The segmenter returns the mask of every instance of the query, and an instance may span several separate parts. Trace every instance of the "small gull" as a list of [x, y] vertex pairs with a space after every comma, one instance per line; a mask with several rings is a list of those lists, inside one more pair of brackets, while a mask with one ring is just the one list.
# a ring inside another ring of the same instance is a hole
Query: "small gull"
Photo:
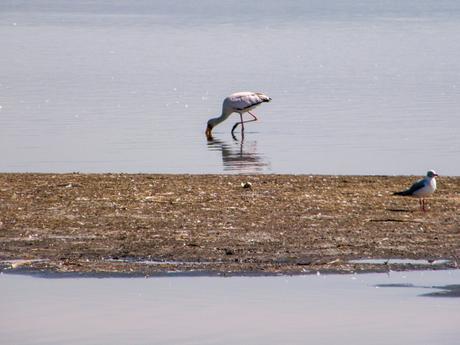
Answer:
[[439, 175], [433, 170], [427, 172], [426, 177], [414, 183], [409, 189], [402, 191], [398, 192], [394, 192], [393, 195], [409, 196], [419, 198], [419, 202], [420, 204], [421, 210], [426, 211], [425, 206], [425, 200], [424, 198], [429, 196], [435, 192], [436, 188], [436, 182], [435, 177]]

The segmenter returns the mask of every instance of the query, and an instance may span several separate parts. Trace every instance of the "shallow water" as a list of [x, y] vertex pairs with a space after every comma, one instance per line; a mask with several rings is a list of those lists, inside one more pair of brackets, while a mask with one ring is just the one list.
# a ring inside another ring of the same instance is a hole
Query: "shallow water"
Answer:
[[[460, 283], [460, 270], [448, 271], [392, 272], [385, 274], [284, 276], [272, 277], [241, 277], [221, 278], [215, 277], [129, 278], [75, 278], [49, 279], [7, 274], [0, 275], [0, 291], [2, 310], [0, 314], [0, 343], [5, 344], [153, 344], [301, 344], [309, 343], [316, 344], [457, 344], [459, 335], [460, 298], [421, 296], [436, 290], [426, 287]], [[389, 283], [393, 287], [375, 287]], [[410, 283], [417, 287], [407, 287]]]
[[[453, 0], [388, 0], [267, 1], [250, 3], [239, 0], [216, 1], [204, 0], [189, 2], [184, 0], [123, 2], [112, 0], [86, 1], [0, 1], [0, 32], [1, 39], [0, 71], [0, 171], [87, 172], [223, 173], [232, 172], [350, 174], [423, 174], [432, 167], [442, 175], [458, 175], [460, 170], [460, 117], [457, 112], [460, 107], [460, 2]], [[232, 140], [230, 130], [237, 115], [215, 129], [216, 142], [207, 143], [204, 134], [206, 120], [220, 112], [222, 99], [228, 94], [242, 90], [266, 91], [274, 100], [256, 109], [261, 122], [248, 124], [244, 142]]]
[[444, 259], [435, 260], [421, 259], [392, 259], [386, 258], [388, 259], [357, 259], [348, 261], [351, 263], [361, 264], [380, 265], [388, 265], [392, 264], [399, 265], [415, 265], [426, 266], [431, 265], [435, 266], [438, 265], [442, 265], [450, 262], [450, 260]]

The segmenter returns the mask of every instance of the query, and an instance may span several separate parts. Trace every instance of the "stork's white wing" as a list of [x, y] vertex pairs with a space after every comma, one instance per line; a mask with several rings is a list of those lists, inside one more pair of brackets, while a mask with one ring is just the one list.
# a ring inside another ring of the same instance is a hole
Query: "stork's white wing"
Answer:
[[272, 99], [266, 95], [262, 93], [250, 92], [239, 92], [233, 94], [228, 97], [228, 99], [234, 109], [242, 110], [254, 107], [259, 104], [264, 102], [268, 102]]

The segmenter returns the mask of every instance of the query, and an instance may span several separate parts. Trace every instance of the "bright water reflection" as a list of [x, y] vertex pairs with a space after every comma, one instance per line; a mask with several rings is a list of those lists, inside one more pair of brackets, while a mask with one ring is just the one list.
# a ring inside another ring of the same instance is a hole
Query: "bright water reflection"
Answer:
[[231, 141], [226, 141], [215, 139], [208, 141], [208, 147], [210, 151], [218, 152], [221, 154], [224, 172], [255, 173], [257, 173], [269, 171], [270, 164], [261, 153], [258, 152], [257, 145], [257, 141], [248, 139], [237, 139], [236, 137]]
[[[251, 152], [249, 140], [255, 141], [262, 161], [269, 164], [253, 167], [257, 172], [340, 174], [423, 174], [431, 167], [442, 175], [458, 175], [460, 170], [460, 115], [460, 2], [456, 0], [307, 0], [228, 1], [146, 0], [132, 1], [37, 0], [33, 1], [0, 1], [0, 29], [1, 43], [0, 66], [0, 171], [83, 172], [118, 171], [122, 172], [203, 173], [239, 172], [241, 161], [224, 160], [206, 145], [204, 130], [207, 119], [220, 114], [222, 98], [235, 91], [251, 90], [266, 92], [274, 101], [255, 110], [261, 122], [248, 124], [243, 153]], [[215, 129], [216, 139], [226, 142], [232, 149], [230, 129], [234, 121], [230, 120]]]
[[[460, 310], [460, 298], [419, 297], [434, 290], [422, 286], [440, 286], [460, 283], [460, 270], [454, 271], [407, 272], [383, 274], [299, 276], [295, 277], [221, 278], [199, 277], [192, 278], [182, 277], [164, 278], [48, 279], [2, 274], [0, 278], [1, 311], [0, 316], [0, 344], [48, 344], [88, 345], [93, 344], [223, 344], [269, 344], [349, 344], [358, 345], [401, 344], [410, 345], [431, 344], [458, 345]], [[377, 288], [377, 284], [394, 287]], [[403, 287], [413, 283], [414, 288]]]

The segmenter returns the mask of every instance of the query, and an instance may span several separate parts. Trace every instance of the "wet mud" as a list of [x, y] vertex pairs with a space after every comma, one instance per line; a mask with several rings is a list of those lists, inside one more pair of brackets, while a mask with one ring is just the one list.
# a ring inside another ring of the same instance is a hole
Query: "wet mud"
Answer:
[[[427, 200], [428, 212], [421, 212], [417, 199], [393, 196], [391, 192], [407, 188], [417, 177], [411, 176], [319, 176], [297, 175], [181, 175], [120, 174], [0, 174], [0, 268], [4, 271], [20, 270], [89, 273], [126, 273], [152, 275], [173, 272], [221, 274], [296, 274], [320, 271], [329, 272], [380, 271], [391, 269], [457, 268], [457, 260], [460, 255], [460, 177], [442, 177], [438, 179], [438, 191]], [[364, 258], [378, 259], [391, 258], [428, 260], [424, 264], [390, 262], [384, 264], [350, 261]]]

